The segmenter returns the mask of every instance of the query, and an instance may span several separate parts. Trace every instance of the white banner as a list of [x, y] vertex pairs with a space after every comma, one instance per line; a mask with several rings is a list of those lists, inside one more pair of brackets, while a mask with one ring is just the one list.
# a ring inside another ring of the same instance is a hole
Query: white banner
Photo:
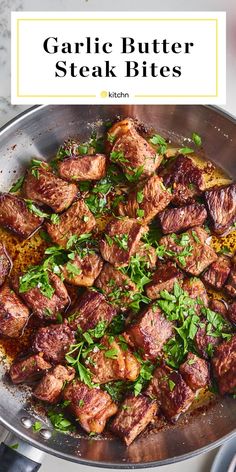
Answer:
[[226, 40], [225, 13], [220, 12], [12, 12], [12, 104], [63, 104], [67, 103], [102, 104], [123, 103], [138, 104], [149, 103], [156, 104], [167, 103], [190, 104], [195, 103], [224, 104], [226, 100], [225, 93], [226, 72], [225, 59]]

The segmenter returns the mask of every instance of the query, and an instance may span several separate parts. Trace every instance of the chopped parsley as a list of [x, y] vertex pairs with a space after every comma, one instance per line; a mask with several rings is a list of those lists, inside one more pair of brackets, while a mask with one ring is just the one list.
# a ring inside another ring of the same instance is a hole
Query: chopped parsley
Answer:
[[33, 425], [33, 429], [36, 433], [37, 432], [41, 430], [43, 426], [41, 422], [39, 421], [35, 421]]
[[185, 155], [193, 153], [195, 151], [191, 148], [187, 147], [183, 147], [179, 149], [178, 148], [178, 153], [181, 154]]
[[12, 186], [9, 191], [10, 193], [14, 193], [21, 189], [23, 185], [24, 181], [24, 176], [23, 176], [19, 178]]
[[193, 132], [192, 135], [192, 139], [196, 146], [200, 147], [202, 143], [202, 139], [201, 139], [200, 135], [199, 135], [195, 132]]
[[159, 134], [155, 134], [149, 139], [150, 143], [154, 145], [154, 146], [158, 146], [157, 148], [157, 152], [162, 155], [166, 153], [167, 149], [167, 143], [165, 139], [161, 136]]

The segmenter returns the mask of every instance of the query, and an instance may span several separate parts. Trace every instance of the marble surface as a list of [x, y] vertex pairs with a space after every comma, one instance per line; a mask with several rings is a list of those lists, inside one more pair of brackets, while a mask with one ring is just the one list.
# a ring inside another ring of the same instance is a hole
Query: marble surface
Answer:
[[[10, 11], [65, 10], [142, 10], [192, 10], [227, 10], [227, 21], [227, 103], [221, 107], [236, 116], [236, 94], [235, 90], [236, 74], [236, 63], [235, 59], [236, 45], [236, 15], [235, 0], [177, 0], [164, 0], [145, 0], [145, 8], [142, 0], [119, 0], [119, 7], [109, 0], [5, 0], [0, 0], [0, 127], [22, 111], [28, 108], [27, 106], [12, 106], [10, 102]], [[187, 461], [159, 468], [163, 472], [205, 472], [209, 472], [217, 449], [208, 453], [198, 456]], [[94, 469], [90, 467], [85, 467], [70, 463], [64, 461], [45, 454], [43, 459], [42, 472], [72, 472], [86, 470], [84, 471], [93, 472]], [[139, 469], [148, 472], [156, 469]]]

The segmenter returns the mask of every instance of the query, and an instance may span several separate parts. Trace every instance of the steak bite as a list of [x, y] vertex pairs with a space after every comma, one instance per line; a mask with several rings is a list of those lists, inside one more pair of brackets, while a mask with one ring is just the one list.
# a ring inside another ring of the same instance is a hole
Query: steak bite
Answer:
[[9, 286], [6, 285], [1, 288], [0, 293], [0, 335], [12, 338], [18, 337], [21, 335], [24, 328], [28, 320], [29, 316], [29, 309], [24, 305], [20, 299], [15, 293]]
[[223, 256], [219, 256], [217, 260], [211, 264], [207, 270], [202, 276], [203, 281], [215, 289], [218, 290], [222, 289], [229, 275], [231, 267], [231, 263], [229, 257], [225, 256], [221, 255]]
[[29, 210], [26, 203], [23, 199], [10, 194], [2, 193], [0, 196], [0, 225], [18, 235], [20, 238], [25, 239], [29, 238], [43, 223], [43, 218], [36, 215]]
[[229, 320], [232, 324], [236, 325], [236, 302], [234, 301], [229, 307], [227, 315]]
[[127, 216], [131, 218], [137, 218], [139, 217], [146, 223], [150, 222], [153, 218], [169, 204], [172, 198], [171, 192], [170, 194], [163, 184], [161, 179], [156, 175], [154, 175], [143, 183], [139, 184], [136, 189], [133, 190], [129, 193], [128, 198], [126, 203], [121, 203], [119, 206], [119, 214], [123, 216]]
[[102, 270], [95, 283], [95, 286], [100, 289], [114, 307], [119, 308], [120, 311], [125, 311], [133, 299], [133, 295], [138, 292], [136, 285], [131, 281], [129, 277], [118, 270], [108, 263], [105, 263]]
[[227, 318], [228, 312], [228, 307], [226, 303], [222, 300], [216, 299], [217, 298], [212, 298], [209, 305], [211, 310], [220, 314], [222, 317]]
[[79, 380], [75, 380], [66, 387], [63, 392], [63, 399], [70, 402], [67, 409], [76, 417], [76, 419], [84, 430], [89, 433], [102, 433], [106, 425], [106, 421], [117, 412], [117, 405], [112, 400], [109, 394], [97, 388], [90, 388]]
[[133, 396], [135, 395], [129, 395], [124, 401], [119, 409], [119, 410], [112, 422], [110, 428], [112, 432], [120, 437], [124, 442], [128, 447], [140, 433], [153, 421], [157, 411], [157, 404], [155, 401], [148, 398], [143, 395]]
[[184, 380], [180, 373], [165, 366], [155, 368], [153, 377], [147, 389], [146, 393], [157, 400], [163, 413], [168, 420], [173, 421], [177, 420], [181, 413], [184, 413], [190, 406], [194, 399], [195, 395], [193, 392]]
[[186, 361], [180, 366], [179, 371], [187, 385], [194, 391], [209, 386], [210, 382], [210, 375], [209, 366], [207, 361], [201, 358], [190, 352], [189, 351]]
[[138, 317], [130, 327], [126, 330], [125, 337], [130, 344], [141, 349], [145, 358], [151, 359], [155, 359], [162, 349], [164, 345], [168, 340], [169, 338], [173, 336], [174, 330], [172, 323], [166, 319], [159, 308], [154, 304], [149, 306], [140, 313]]
[[182, 286], [183, 290], [188, 293], [189, 297], [196, 300], [198, 303], [199, 310], [200, 309], [202, 305], [207, 306], [208, 306], [208, 297], [206, 289], [204, 285], [201, 280], [196, 277], [190, 277], [192, 278], [185, 279]]
[[201, 324], [196, 333], [194, 340], [195, 347], [200, 356], [204, 358], [204, 359], [208, 359], [211, 356], [214, 349], [220, 342], [220, 336], [216, 337], [211, 335], [212, 334], [207, 334], [207, 323], [204, 321], [202, 321]]
[[203, 177], [203, 171], [197, 167], [191, 159], [183, 155], [179, 155], [176, 159], [173, 160], [163, 169], [162, 174], [165, 186], [172, 188], [172, 196], [173, 198], [172, 203], [178, 206], [185, 205], [193, 202], [193, 197], [200, 194], [204, 184]]
[[133, 254], [137, 252], [139, 245], [140, 240], [143, 235], [147, 232], [147, 226], [142, 226], [134, 219], [112, 219], [108, 224], [105, 229], [105, 233], [100, 243], [100, 250], [103, 258], [108, 262], [109, 262], [116, 267], [120, 267], [128, 265], [130, 258]]
[[42, 352], [45, 359], [50, 362], [55, 363], [65, 363], [65, 355], [69, 349], [70, 345], [75, 344], [75, 337], [74, 333], [71, 329], [67, 324], [63, 323], [64, 324], [57, 324], [39, 328], [37, 332], [33, 341], [33, 352]]
[[56, 274], [50, 273], [49, 276], [49, 280], [50, 284], [54, 291], [54, 292], [51, 298], [49, 298], [42, 293], [39, 287], [32, 288], [25, 292], [21, 292], [20, 287], [20, 278], [16, 277], [11, 280], [13, 287], [30, 309], [34, 315], [41, 319], [48, 320], [56, 320], [59, 312], [65, 309], [65, 307], [69, 304], [70, 300], [67, 290], [64, 284], [60, 278]]
[[33, 392], [34, 397], [42, 401], [50, 403], [54, 403], [58, 402], [65, 384], [65, 383], [69, 382], [73, 380], [75, 376], [75, 370], [71, 367], [65, 367], [59, 364], [44, 375], [44, 376], [37, 385]]
[[32, 382], [36, 380], [45, 373], [45, 372], [51, 368], [51, 364], [44, 360], [42, 352], [38, 354], [35, 354], [23, 359], [14, 361], [14, 362], [11, 366], [9, 374], [12, 382], [15, 384], [30, 382]]
[[136, 358], [126, 346], [124, 351], [124, 340], [121, 336], [111, 340], [105, 335], [100, 341], [101, 349], [91, 351], [86, 358], [85, 362], [92, 374], [92, 382], [101, 384], [120, 379], [123, 380], [135, 381], [139, 375], [140, 369], [140, 364]]
[[216, 187], [205, 192], [205, 199], [207, 207], [208, 212], [211, 220], [214, 232], [218, 234], [222, 234], [226, 232], [230, 226], [236, 219], [236, 184], [234, 183], [224, 187]]
[[106, 171], [106, 156], [102, 154], [94, 154], [96, 155], [73, 156], [58, 162], [58, 170], [60, 177], [66, 180], [71, 181], [97, 180], [104, 178], [105, 177]]
[[96, 227], [96, 221], [93, 215], [83, 200], [79, 200], [72, 204], [70, 208], [65, 212], [60, 215], [60, 220], [58, 224], [57, 223], [53, 224], [52, 222], [46, 224], [46, 228], [53, 242], [65, 248], [69, 240], [73, 236], [79, 236], [83, 234], [88, 233]]
[[173, 253], [172, 257], [180, 268], [183, 268], [187, 272], [193, 275], [197, 276], [213, 262], [217, 260], [217, 256], [214, 250], [209, 246], [205, 242], [208, 237], [208, 235], [204, 229], [200, 227], [196, 227], [178, 235], [174, 234], [165, 236], [160, 239], [159, 244], [164, 246], [165, 249]]
[[98, 323], [103, 322], [107, 326], [112, 320], [112, 319], [117, 313], [114, 307], [111, 306], [106, 300], [103, 294], [93, 290], [86, 290], [83, 294], [79, 300], [77, 305], [73, 310], [68, 319], [70, 326], [73, 330], [77, 330], [78, 328], [83, 331], [87, 331], [88, 329], [92, 329], [96, 327]]
[[23, 190], [27, 199], [30, 199], [38, 203], [44, 204], [53, 209], [54, 212], [59, 213], [67, 209], [71, 204], [75, 198], [78, 192], [77, 186], [73, 183], [69, 183], [58, 177], [53, 173], [51, 172], [49, 167], [46, 163], [42, 163], [41, 167], [37, 167], [37, 174], [32, 173], [32, 169], [29, 169], [26, 174]]
[[82, 286], [88, 287], [93, 285], [95, 280], [99, 275], [102, 269], [103, 265], [103, 260], [98, 254], [93, 251], [89, 251], [85, 255], [81, 254], [76, 254], [73, 260], [71, 260], [63, 266], [62, 272], [66, 282], [73, 285]]
[[5, 281], [6, 278], [10, 272], [12, 267], [12, 262], [10, 258], [4, 245], [0, 241], [0, 286], [2, 286]]
[[157, 154], [156, 150], [138, 133], [132, 120], [126, 119], [112, 126], [109, 130], [109, 135], [116, 139], [115, 140], [110, 155], [111, 161], [116, 163], [121, 166], [126, 175], [130, 176], [131, 178], [140, 172], [140, 178], [142, 179], [153, 174], [159, 165], [162, 159], [162, 156]]
[[141, 262], [145, 262], [147, 266], [148, 269], [155, 269], [157, 261], [157, 256], [156, 251], [154, 247], [147, 243], [140, 242], [137, 252], [134, 256], [139, 258]]
[[232, 259], [232, 265], [231, 269], [227, 282], [225, 286], [225, 290], [226, 292], [230, 297], [235, 298], [236, 296], [236, 257], [235, 255]]
[[204, 222], [207, 216], [207, 212], [204, 205], [196, 202], [192, 204], [177, 208], [168, 208], [160, 213], [158, 216], [163, 234], [174, 233], [180, 232], [186, 230], [195, 226], [201, 226]]
[[162, 290], [166, 290], [169, 292], [171, 292], [174, 286], [174, 284], [183, 278], [183, 274], [176, 266], [173, 262], [167, 261], [164, 265], [164, 263], [158, 265], [157, 269], [154, 274], [151, 282], [146, 285], [145, 290], [146, 288], [146, 293], [149, 298], [153, 300], [159, 298], [160, 298], [160, 293]]
[[218, 346], [215, 350], [214, 355], [212, 359], [213, 372], [218, 384], [219, 390], [221, 395], [228, 393], [235, 393], [236, 385], [236, 335], [234, 334], [230, 340], [224, 342]]

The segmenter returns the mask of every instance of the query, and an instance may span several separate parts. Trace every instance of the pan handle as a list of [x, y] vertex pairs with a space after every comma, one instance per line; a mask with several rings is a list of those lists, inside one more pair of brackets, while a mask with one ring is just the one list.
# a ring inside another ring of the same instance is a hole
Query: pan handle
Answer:
[[5, 439], [0, 445], [0, 472], [38, 472], [41, 466], [41, 461], [43, 454], [42, 452], [25, 442], [19, 439], [18, 437], [11, 433], [9, 433]]

